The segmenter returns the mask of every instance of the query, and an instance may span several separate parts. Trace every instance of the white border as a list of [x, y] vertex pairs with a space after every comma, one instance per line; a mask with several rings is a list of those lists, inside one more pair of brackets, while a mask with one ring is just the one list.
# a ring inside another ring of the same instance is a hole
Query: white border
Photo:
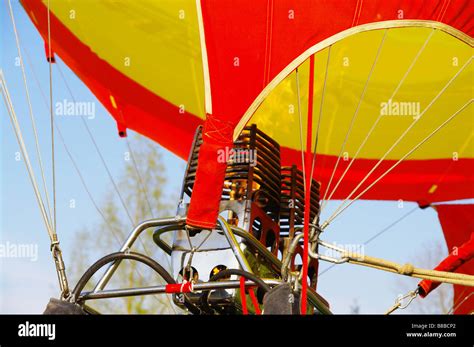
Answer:
[[206, 43], [205, 38], [204, 26], [203, 21], [201, 4], [201, 0], [196, 0], [196, 7], [197, 13], [200, 38], [200, 42], [202, 57], [202, 61], [205, 95], [205, 108], [206, 114], [212, 114], [212, 99], [210, 81], [209, 67], [208, 60]]

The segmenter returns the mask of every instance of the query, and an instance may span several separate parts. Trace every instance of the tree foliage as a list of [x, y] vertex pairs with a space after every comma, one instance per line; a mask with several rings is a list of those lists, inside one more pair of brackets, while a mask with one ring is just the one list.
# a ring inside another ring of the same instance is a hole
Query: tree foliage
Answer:
[[[417, 314], [445, 314], [449, 313], [453, 305], [453, 286], [448, 284], [441, 284], [440, 286], [424, 298], [417, 297], [405, 311], [408, 313]], [[440, 243], [433, 243], [424, 246], [424, 249], [414, 258], [412, 262], [415, 266], [428, 269], [434, 269], [443, 259], [448, 252], [445, 246]], [[398, 281], [398, 289], [402, 295], [416, 288], [416, 283], [420, 280], [413, 278], [402, 280]]]
[[[93, 228], [84, 228], [76, 233], [72, 258], [69, 263], [68, 272], [74, 284], [88, 267], [99, 258], [107, 254], [117, 251], [134, 226], [139, 222], [154, 217], [172, 216], [177, 198], [165, 198], [163, 189], [166, 183], [165, 169], [160, 151], [154, 143], [141, 136], [137, 135], [128, 144], [128, 149], [124, 154], [125, 168], [121, 178], [116, 182], [126, 207], [124, 208], [118, 195], [112, 184], [99, 208], [104, 216]], [[171, 296], [162, 294], [154, 296], [142, 296], [123, 298], [91, 301], [87, 304], [103, 313], [176, 313], [176, 309], [171, 302]], [[163, 280], [151, 270], [142, 264], [131, 261], [123, 261], [107, 288], [123, 288], [142, 287], [163, 284]], [[146, 230], [136, 243], [133, 250], [149, 255], [170, 271], [169, 257], [153, 243], [152, 236], [153, 230]], [[94, 275], [85, 290], [91, 290], [100, 276]]]

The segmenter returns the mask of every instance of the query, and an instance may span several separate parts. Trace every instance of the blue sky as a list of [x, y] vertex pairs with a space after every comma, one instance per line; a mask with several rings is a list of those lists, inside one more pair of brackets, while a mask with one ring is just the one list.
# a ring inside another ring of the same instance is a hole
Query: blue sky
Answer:
[[[0, 313], [41, 313], [50, 297], [58, 295], [57, 280], [49, 250], [49, 240], [38, 209], [24, 163], [15, 159], [19, 148], [2, 100], [0, 106], [0, 243], [23, 244], [33, 244], [38, 246], [38, 258], [35, 262], [24, 258], [0, 258]], [[351, 265], [338, 265], [322, 275], [319, 280], [318, 291], [329, 301], [334, 312], [347, 314], [356, 300], [362, 313], [384, 313], [392, 304], [399, 292], [400, 282], [408, 288], [415, 288], [417, 280]], [[58, 230], [66, 263], [70, 258], [75, 233], [85, 227], [92, 227], [100, 221], [100, 217], [92, 206], [76, 173], [60, 142], [56, 140], [57, 202]], [[422, 252], [438, 243], [444, 245], [444, 239], [434, 209], [418, 210], [366, 246], [364, 253], [402, 263], [418, 258]], [[360, 244], [415, 207], [414, 203], [405, 203], [401, 209], [397, 202], [368, 202], [356, 203], [333, 222], [324, 235], [324, 240], [341, 244]], [[15, 65], [17, 54], [11, 22], [7, 10], [7, 2], [3, 0], [0, 9], [0, 53], [1, 64], [35, 169], [38, 180], [40, 173], [34, 153], [34, 142], [20, 67]], [[114, 177], [118, 180], [124, 169], [123, 153], [127, 151], [125, 140], [118, 138], [115, 122], [80, 80], [58, 59], [77, 100], [95, 102], [96, 117], [87, 121]], [[110, 187], [110, 181], [79, 119], [75, 117], [57, 117], [57, 121], [95, 199], [100, 202]], [[22, 46], [27, 51], [44, 92], [48, 93], [48, 66], [45, 59], [43, 41], [17, 1], [12, 1]], [[24, 51], [23, 52], [33, 108], [36, 118], [48, 184], [51, 189], [50, 127], [48, 111], [35, 82]], [[165, 195], [174, 200], [179, 190], [185, 162], [163, 149], [163, 159], [166, 163], [168, 184], [165, 188]], [[54, 101], [71, 100], [55, 68], [53, 69]], [[76, 201], [75, 209], [68, 207], [71, 199]], [[329, 264], [321, 264], [321, 271], [327, 268]], [[445, 257], [440, 253], [438, 261]]]

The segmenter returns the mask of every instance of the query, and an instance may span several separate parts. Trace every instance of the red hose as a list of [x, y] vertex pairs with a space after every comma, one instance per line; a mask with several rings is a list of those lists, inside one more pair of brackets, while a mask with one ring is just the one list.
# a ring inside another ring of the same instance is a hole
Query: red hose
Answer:
[[165, 292], [170, 294], [181, 293], [188, 293], [192, 292], [193, 288], [192, 282], [182, 282], [184, 283], [168, 284], [167, 284], [165, 288]]

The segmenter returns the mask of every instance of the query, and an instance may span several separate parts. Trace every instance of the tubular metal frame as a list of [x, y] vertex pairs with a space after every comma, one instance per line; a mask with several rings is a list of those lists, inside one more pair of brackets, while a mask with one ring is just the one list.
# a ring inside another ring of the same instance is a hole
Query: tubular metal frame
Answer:
[[[243, 270], [248, 272], [253, 273], [247, 260], [235, 235], [242, 239], [246, 244], [259, 253], [268, 261], [276, 272], [282, 268], [282, 262], [269, 251], [252, 235], [239, 228], [230, 227], [223, 217], [219, 217], [218, 222], [218, 228], [225, 236], [233, 253]], [[78, 301], [83, 302], [90, 300], [146, 295], [153, 295], [166, 293], [166, 286], [164, 285], [136, 288], [105, 290], [105, 288], [121, 263], [121, 260], [116, 260], [110, 264], [92, 291], [81, 293]], [[128, 252], [142, 233], [150, 228], [158, 227], [185, 227], [185, 217], [178, 216], [170, 218], [151, 219], [138, 224], [131, 232], [118, 252]], [[229, 280], [227, 281], [196, 283], [193, 287], [193, 291], [202, 291], [220, 289], [234, 289], [240, 287], [240, 281]], [[321, 314], [332, 314], [326, 301], [313, 290], [311, 288], [308, 292], [308, 300]], [[277, 279], [263, 279], [264, 282], [273, 287], [279, 284], [285, 283], [285, 281]], [[255, 286], [255, 282], [247, 280], [245, 286]]]
[[[132, 231], [122, 246], [119, 251], [122, 252], [126, 252], [131, 249], [133, 245], [142, 232], [150, 228], [155, 227], [174, 225], [178, 226], [180, 224], [184, 225], [186, 219], [183, 217], [174, 217], [172, 218], [167, 218], [153, 219], [145, 221], [137, 225]], [[116, 261], [111, 263], [95, 287], [93, 292], [97, 293], [98, 291], [103, 290], [108, 283], [122, 261]]]
[[[155, 286], [125, 289], [104, 290], [97, 292], [86, 292], [80, 294], [79, 301], [81, 301], [110, 298], [124, 297], [144, 295], [150, 295], [166, 293], [166, 285], [161, 285], [159, 286]], [[240, 287], [240, 281], [236, 280], [232, 280], [228, 281], [206, 282], [193, 284], [193, 292], [221, 289], [236, 289]], [[283, 283], [282, 281], [273, 279], [262, 279], [267, 285], [274, 286]], [[256, 286], [255, 282], [246, 279], [245, 286], [252, 287]]]

